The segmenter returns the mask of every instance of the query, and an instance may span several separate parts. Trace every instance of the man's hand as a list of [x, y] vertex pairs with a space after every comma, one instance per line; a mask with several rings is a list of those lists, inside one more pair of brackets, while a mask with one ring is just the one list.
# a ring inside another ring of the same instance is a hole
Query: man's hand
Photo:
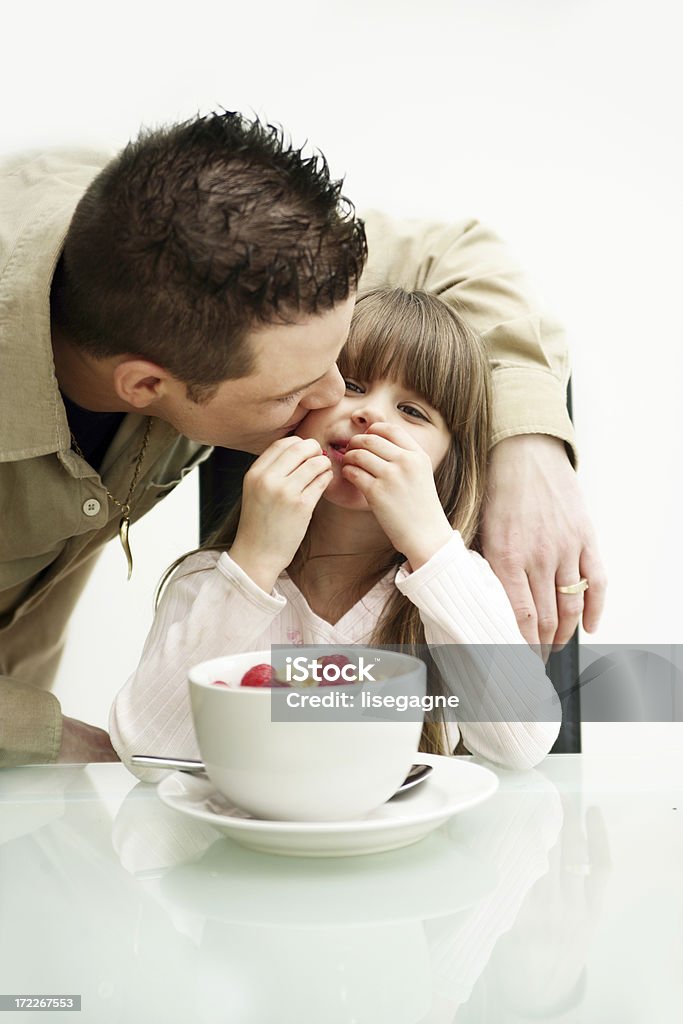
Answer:
[[59, 753], [57, 757], [57, 763], [82, 764], [96, 762], [111, 762], [120, 760], [111, 743], [110, 737], [106, 731], [81, 721], [66, 717], [62, 717], [62, 740]]
[[[529, 434], [506, 439], [494, 446], [491, 457], [489, 487], [482, 528], [483, 554], [505, 587], [516, 615], [520, 630], [529, 644], [561, 647], [571, 638], [583, 614], [583, 628], [590, 633], [597, 628], [605, 600], [606, 581], [592, 526], [585, 509], [577, 478], [566, 454], [563, 441], [547, 435]], [[558, 594], [556, 587], [577, 583], [582, 576], [589, 580], [589, 590], [575, 595]]]

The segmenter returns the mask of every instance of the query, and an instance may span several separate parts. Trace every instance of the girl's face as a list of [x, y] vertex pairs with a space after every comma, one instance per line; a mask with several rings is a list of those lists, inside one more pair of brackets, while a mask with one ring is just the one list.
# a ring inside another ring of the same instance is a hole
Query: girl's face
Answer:
[[418, 394], [402, 383], [390, 380], [361, 381], [345, 377], [346, 393], [337, 405], [309, 412], [295, 432], [301, 438], [315, 438], [328, 453], [334, 475], [324, 494], [325, 499], [341, 506], [356, 509], [368, 509], [367, 502], [357, 488], [343, 478], [341, 474], [344, 453], [349, 440], [355, 435], [367, 433], [371, 425], [381, 422], [401, 427], [430, 457], [434, 471], [438, 468], [451, 444], [451, 434], [441, 415]]

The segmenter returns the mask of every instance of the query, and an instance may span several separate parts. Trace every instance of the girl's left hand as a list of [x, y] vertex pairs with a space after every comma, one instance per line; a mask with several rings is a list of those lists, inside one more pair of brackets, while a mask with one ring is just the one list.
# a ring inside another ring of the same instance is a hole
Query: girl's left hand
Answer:
[[378, 422], [371, 425], [366, 433], [353, 436], [343, 459], [341, 475], [361, 492], [380, 525], [396, 550], [405, 555], [413, 571], [423, 564], [451, 538], [453, 531], [444, 512], [436, 490], [433, 467], [429, 456], [404, 429], [394, 425]]

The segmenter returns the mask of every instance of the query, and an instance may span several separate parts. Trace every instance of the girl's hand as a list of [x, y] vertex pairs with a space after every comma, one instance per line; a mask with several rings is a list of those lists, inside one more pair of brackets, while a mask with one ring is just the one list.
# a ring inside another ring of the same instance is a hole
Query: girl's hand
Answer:
[[440, 503], [434, 480], [434, 470], [429, 456], [406, 431], [397, 426], [378, 422], [370, 426], [367, 433], [353, 436], [343, 460], [342, 475], [364, 495], [370, 508], [395, 549], [405, 555], [413, 571], [423, 564], [451, 538], [453, 532]]
[[269, 446], [252, 465], [244, 478], [241, 516], [235, 540], [230, 550], [230, 556], [264, 591], [270, 592], [279, 574], [290, 564], [304, 537], [316, 505], [332, 478], [331, 463], [316, 440], [292, 436], [279, 439]]

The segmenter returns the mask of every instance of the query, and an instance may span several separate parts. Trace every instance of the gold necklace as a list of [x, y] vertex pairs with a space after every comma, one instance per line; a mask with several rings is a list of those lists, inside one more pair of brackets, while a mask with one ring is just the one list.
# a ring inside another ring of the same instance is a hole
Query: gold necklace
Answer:
[[[123, 514], [119, 524], [118, 535], [126, 557], [128, 566], [128, 573], [127, 580], [131, 579], [133, 568], [133, 560], [128, 538], [130, 522], [130, 502], [138, 480], [148, 443], [152, 424], [152, 417], [147, 417], [146, 427], [142, 445], [136, 460], [133, 476], [127, 496], [124, 502], [119, 501], [105, 486], [105, 491], [109, 499], [120, 508]], [[87, 461], [75, 437], [71, 431], [71, 444], [73, 449], [83, 460]]]

